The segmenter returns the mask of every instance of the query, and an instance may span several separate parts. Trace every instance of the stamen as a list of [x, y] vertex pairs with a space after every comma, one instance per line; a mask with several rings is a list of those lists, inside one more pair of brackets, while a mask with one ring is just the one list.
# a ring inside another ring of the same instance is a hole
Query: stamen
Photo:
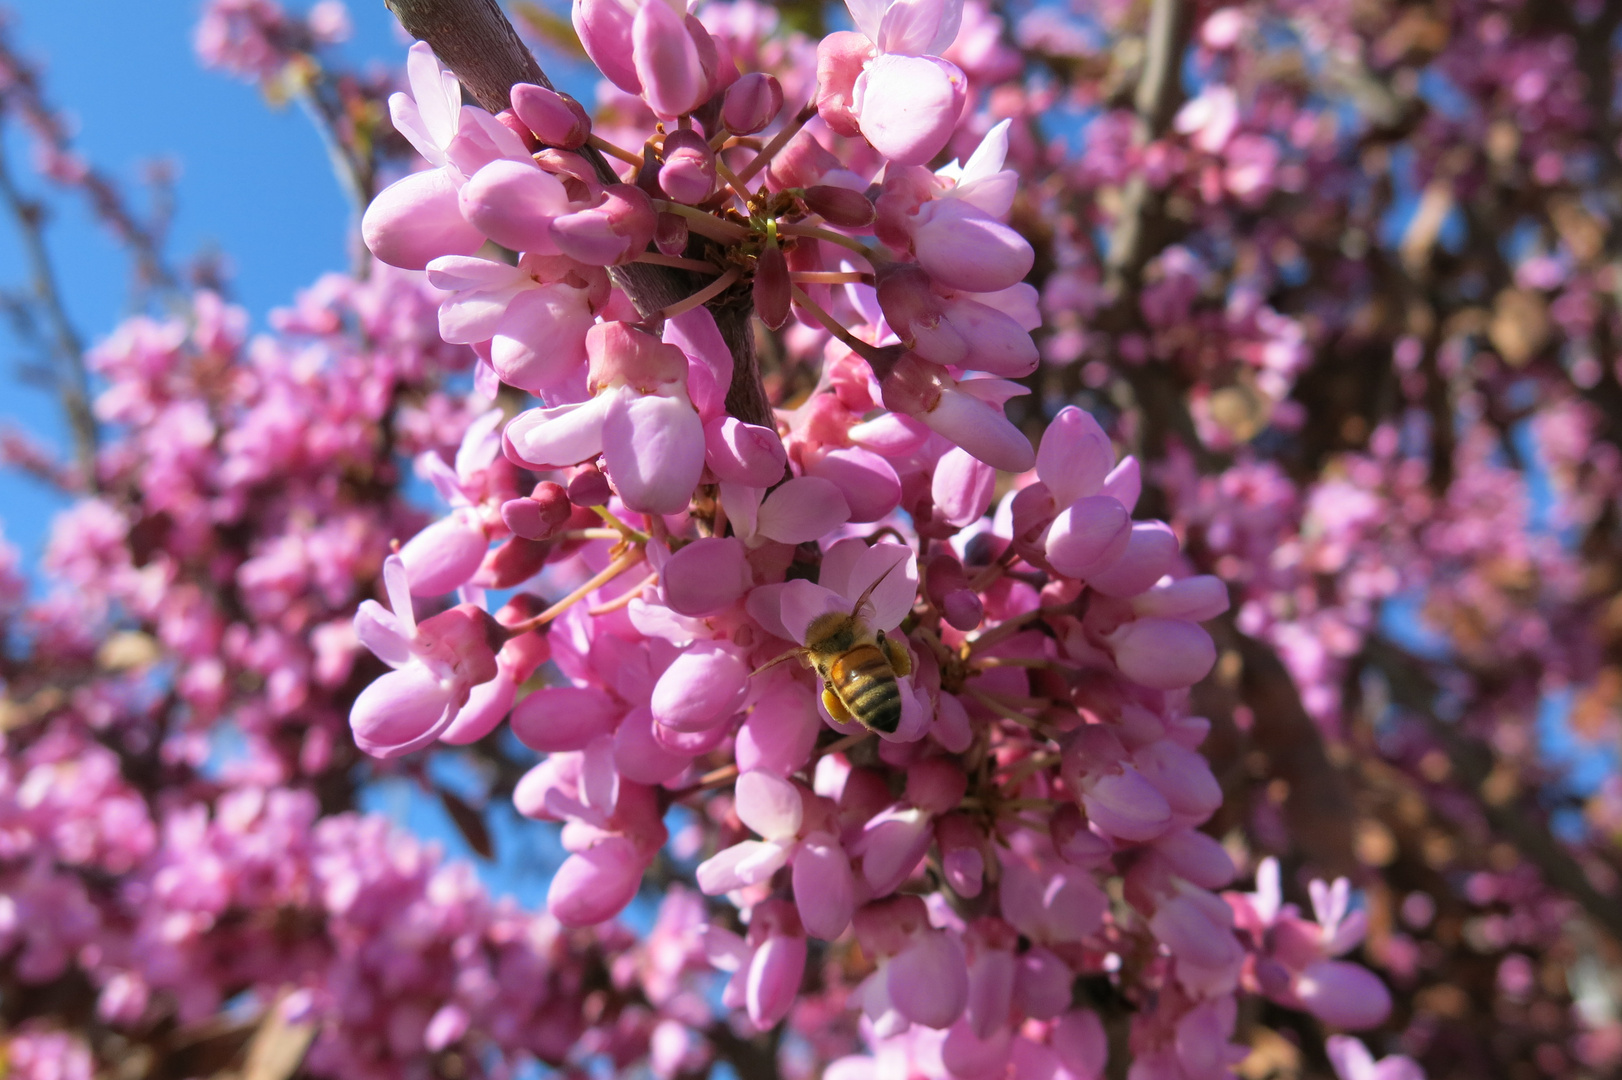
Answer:
[[643, 559], [644, 552], [641, 546], [635, 546], [610, 564], [602, 571], [559, 601], [533, 618], [508, 628], [511, 637], [534, 630], [552, 621], [588, 594], [611, 581]]
[[688, 297], [662, 310], [661, 314], [666, 318], [672, 318], [702, 305], [726, 290], [742, 276], [742, 269], [735, 267], [709, 285]]
[[609, 142], [592, 133], [587, 139], [587, 144], [602, 152], [634, 166], [639, 170], [643, 167], [644, 163], [643, 157]]
[[845, 247], [859, 254], [875, 265], [880, 265], [888, 261], [884, 255], [853, 238], [834, 231], [816, 226], [797, 224], [779, 223], [778, 230], [783, 235], [796, 236], [819, 239]]
[[655, 199], [651, 201], [656, 211], [672, 213], [688, 219], [690, 230], [723, 244], [734, 244], [748, 239], [751, 234], [749, 229], [741, 225], [727, 221], [703, 210], [668, 200]]
[[872, 364], [886, 362], [886, 357], [877, 347], [859, 339], [817, 304], [799, 286], [791, 286], [794, 301], [811, 314], [832, 334], [856, 353]]

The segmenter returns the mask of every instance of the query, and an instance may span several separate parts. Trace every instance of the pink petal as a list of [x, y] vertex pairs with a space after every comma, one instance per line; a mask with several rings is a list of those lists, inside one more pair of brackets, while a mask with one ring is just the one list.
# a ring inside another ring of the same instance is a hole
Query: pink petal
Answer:
[[512, 711], [511, 724], [514, 735], [527, 747], [542, 753], [581, 750], [596, 738], [611, 733], [624, 709], [607, 692], [593, 687], [555, 686], [540, 688], [529, 693]]
[[930, 202], [919, 212], [912, 239], [919, 263], [939, 282], [951, 288], [972, 292], [993, 292], [1013, 286], [1023, 280], [1034, 264], [1034, 251], [1028, 241], [1014, 230], [963, 201], [947, 199]]
[[651, 785], [663, 784], [681, 774], [692, 761], [692, 757], [666, 747], [656, 737], [654, 716], [647, 707], [638, 707], [628, 712], [614, 733], [614, 759], [616, 769], [624, 778], [633, 782]]
[[420, 748], [435, 740], [454, 718], [456, 706], [453, 685], [438, 678], [425, 665], [415, 664], [384, 674], [365, 688], [356, 699], [351, 709], [350, 722], [357, 745], [368, 754], [383, 758], [396, 757]]
[[1115, 564], [1127, 550], [1132, 536], [1131, 522], [1123, 506], [1114, 499], [1103, 496], [1083, 497], [1064, 509], [1053, 521], [1045, 540], [1045, 554], [1053, 568], [1066, 577], [1089, 581]]
[[478, 741], [494, 730], [512, 709], [517, 689], [511, 676], [502, 671], [496, 678], [473, 687], [467, 702], [456, 714], [453, 720], [439, 736], [440, 741], [453, 745], [467, 745]]
[[398, 668], [410, 662], [412, 655], [410, 635], [406, 634], [395, 616], [375, 601], [367, 600], [361, 603], [353, 621], [354, 631], [361, 644], [391, 667]]
[[681, 548], [672, 555], [660, 572], [667, 603], [674, 612], [689, 616], [711, 615], [730, 607], [743, 597], [753, 582], [743, 543], [734, 537], [713, 537], [700, 539]]
[[793, 887], [796, 904], [802, 923], [809, 934], [828, 941], [836, 940], [849, 925], [855, 908], [855, 883], [848, 858], [835, 837], [817, 831], [807, 836], [800, 845], [795, 857], [793, 869]]
[[765, 771], [743, 773], [736, 782], [734, 806], [740, 820], [758, 834], [770, 840], [792, 839], [799, 830], [803, 815], [802, 801], [798, 789], [790, 782]]
[[983, 517], [990, 505], [996, 478], [995, 470], [960, 448], [954, 448], [946, 453], [936, 464], [931, 486], [933, 500], [939, 516], [949, 524], [961, 528]]
[[633, 899], [641, 880], [643, 866], [632, 842], [622, 837], [614, 836], [603, 840], [588, 850], [571, 855], [558, 869], [548, 889], [547, 906], [550, 913], [567, 927], [580, 928], [596, 925], [614, 917]]
[[966, 95], [966, 78], [952, 63], [933, 56], [880, 55], [870, 62], [854, 84], [852, 105], [864, 137], [883, 155], [899, 165], [924, 165], [944, 148], [957, 123]]
[[1145, 592], [1174, 567], [1179, 546], [1176, 535], [1163, 521], [1138, 522], [1132, 527], [1131, 538], [1119, 560], [1087, 580], [1089, 585], [1105, 595], [1126, 598]]
[[702, 423], [684, 394], [681, 398], [639, 394], [628, 390], [611, 394], [602, 429], [604, 461], [607, 472], [627, 507], [642, 513], [673, 514], [685, 510], [702, 475], [704, 464], [704, 439]]
[[1060, 410], [1043, 434], [1037, 456], [1036, 469], [1038, 476], [1048, 488], [1057, 506], [1069, 506], [1081, 497], [1095, 495], [1109, 474], [1115, 459], [1114, 451], [1107, 436], [1092, 415], [1074, 406], [1067, 406]]
[[688, 112], [703, 102], [708, 86], [696, 45], [686, 28], [684, 21], [667, 3], [650, 0], [638, 8], [632, 26], [632, 59], [644, 99], [658, 116], [672, 118]]
[[719, 852], [698, 866], [695, 876], [700, 888], [706, 895], [719, 895], [767, 879], [787, 861], [787, 851], [777, 844], [761, 841], [750, 840], [741, 842]]
[[413, 173], [394, 183], [375, 196], [362, 218], [362, 236], [369, 250], [381, 261], [404, 269], [421, 270], [432, 260], [443, 255], [472, 255], [484, 242], [484, 235], [464, 219], [459, 208], [457, 186], [447, 170], [442, 168]]
[[652, 716], [661, 724], [682, 732], [707, 730], [730, 719], [742, 707], [750, 669], [732, 649], [711, 641], [697, 641], [683, 651], [659, 677], [651, 697]]
[[602, 452], [604, 420], [610, 404], [611, 395], [601, 394], [585, 402], [561, 405], [552, 408], [534, 409], [521, 413], [508, 424], [505, 437], [521, 462], [538, 469], [561, 468], [592, 459]]
[[762, 503], [756, 528], [760, 534], [783, 543], [796, 544], [819, 539], [850, 519], [850, 508], [838, 486], [828, 480], [814, 477], [802, 477], [787, 482], [768, 495]]
[[1329, 1024], [1353, 1030], [1361, 1030], [1379, 1026], [1391, 1012], [1391, 998], [1383, 982], [1369, 970], [1359, 965], [1343, 961], [1321, 961], [1306, 968], [1295, 981], [1295, 995], [1310, 1013]]
[[758, 1028], [770, 1028], [785, 1017], [797, 998], [807, 959], [807, 943], [805, 937], [774, 935], [754, 951], [748, 974], [746, 997], [748, 1015]]
[[729, 483], [765, 489], [783, 479], [787, 453], [776, 431], [742, 422], [731, 416], [722, 416], [711, 421], [705, 426], [706, 463], [719, 480]]
[[889, 541], [884, 541], [870, 546], [853, 567], [845, 593], [852, 605], [868, 587], [873, 586], [868, 609], [863, 615], [874, 629], [889, 631], [898, 627], [912, 607], [917, 598], [918, 574], [916, 556], [912, 549]]
[[1208, 633], [1196, 624], [1181, 620], [1150, 617], [1125, 624], [1109, 637], [1108, 644], [1121, 671], [1126, 677], [1146, 687], [1163, 690], [1179, 689], [1192, 686], [1209, 673], [1216, 660], [1215, 647]]
[[832, 481], [839, 489], [850, 509], [850, 521], [861, 523], [879, 521], [899, 505], [902, 494], [901, 484], [893, 466], [883, 457], [859, 447], [835, 448], [810, 459], [806, 467], [806, 475]]
[[436, 596], [452, 591], [472, 578], [486, 554], [489, 542], [484, 532], [467, 512], [457, 512], [432, 524], [411, 538], [398, 553], [404, 565], [413, 596]]
[[510, 302], [495, 326], [491, 348], [491, 363], [504, 383], [533, 392], [546, 392], [583, 369], [587, 361], [585, 340], [594, 318], [586, 292], [561, 282], [521, 291]]
[[497, 159], [477, 171], [462, 187], [459, 194], [459, 206], [465, 219], [496, 243], [515, 251], [550, 254], [556, 251], [550, 236], [550, 223], [556, 217], [570, 211], [569, 199], [561, 181], [531, 163]]
[[918, 934], [913, 943], [886, 965], [886, 989], [895, 1008], [902, 1016], [923, 1026], [939, 1029], [949, 1028], [964, 1012], [968, 995], [967, 969], [962, 947], [954, 937], [942, 931], [924, 930]]
[[785, 777], [803, 767], [808, 761], [820, 729], [812, 692], [797, 680], [779, 680], [773, 688], [762, 695], [737, 734], [735, 756], [739, 769], [745, 772], [760, 769]]

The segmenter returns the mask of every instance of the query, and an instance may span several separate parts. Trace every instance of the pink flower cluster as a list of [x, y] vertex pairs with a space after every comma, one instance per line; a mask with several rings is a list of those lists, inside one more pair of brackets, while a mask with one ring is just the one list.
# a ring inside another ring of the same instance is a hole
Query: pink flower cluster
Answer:
[[[1199, 748], [1210, 724], [1188, 710], [1188, 691], [1217, 660], [1203, 622], [1228, 609], [1227, 587], [1190, 569], [1171, 526], [1133, 519], [1144, 479], [1087, 411], [1060, 409], [1035, 449], [1003, 411], [1039, 362], [1032, 245], [1006, 224], [1019, 180], [1005, 165], [1012, 125], [991, 124], [962, 163], [926, 168], [964, 124], [969, 81], [949, 53], [964, 15], [960, 2], [851, 4], [860, 33], [832, 34], [818, 47], [815, 106], [793, 114], [776, 76], [736, 70], [757, 44], [722, 19], [710, 25], [659, 0], [576, 4], [580, 40], [626, 100], [620, 139], [642, 122], [640, 155], [604, 141], [572, 98], [520, 84], [500, 117], [462, 103], [459, 84], [419, 42], [390, 113], [429, 165], [383, 191], [366, 212], [364, 236], [380, 260], [425, 272], [441, 291], [440, 333], [480, 354], [479, 394], [494, 399], [499, 383], [540, 396], [541, 407], [475, 420], [454, 457], [418, 460], [451, 509], [386, 561], [389, 608], [367, 600], [354, 621], [358, 639], [393, 669], [359, 695], [350, 718], [360, 747], [381, 756], [483, 737], [503, 721], [541, 759], [512, 794], [521, 814], [560, 823], [567, 857], [551, 882], [547, 910], [567, 927], [601, 926], [627, 906], [664, 851], [683, 852], [710, 907], [683, 891], [668, 895], [649, 951], [673, 950], [677, 985], [717, 968], [742, 1032], [766, 1030], [814, 1004], [801, 995], [811, 958], [831, 948], [863, 959], [839, 992], [877, 1058], [846, 1058], [832, 1069], [859, 1077], [897, 1055], [921, 1076], [1099, 1075], [1107, 1052], [1100, 1018], [1073, 1003], [1077, 979], [1124, 979], [1155, 988], [1131, 1024], [1135, 1077], [1190, 1080], [1229, 1074], [1239, 993], [1257, 993], [1340, 1026], [1377, 1026], [1390, 1008], [1383, 986], [1365, 969], [1337, 959], [1362, 937], [1345, 882], [1315, 887], [1316, 924], [1281, 903], [1273, 863], [1257, 896], [1218, 893], [1236, 874], [1227, 850], [1201, 831], [1223, 794]], [[810, 391], [771, 417], [737, 417], [726, 404], [753, 353], [736, 353], [710, 300], [740, 293], [812, 370]], [[899, 718], [867, 726], [829, 656], [820, 682], [774, 661], [817, 650], [827, 619], [847, 617], [888, 649], [880, 681], [893, 684]], [[681, 1006], [661, 1021], [655, 1059], [677, 1064], [705, 1054], [707, 1011]], [[628, 267], [679, 269], [694, 282], [691, 299], [640, 310]], [[632, 166], [616, 183], [591, 158], [600, 150]], [[674, 805], [707, 822], [670, 833]], [[519, 590], [492, 613], [484, 590]]]

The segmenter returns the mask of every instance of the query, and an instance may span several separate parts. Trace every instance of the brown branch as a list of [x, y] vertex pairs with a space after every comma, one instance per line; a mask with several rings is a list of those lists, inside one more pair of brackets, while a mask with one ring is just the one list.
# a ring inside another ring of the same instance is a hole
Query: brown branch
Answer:
[[84, 364], [82, 339], [66, 312], [43, 234], [44, 206], [28, 198], [17, 188], [4, 151], [3, 129], [0, 129], [0, 195], [19, 229], [30, 270], [32, 293], [51, 330], [50, 350], [58, 393], [65, 411], [74, 448], [74, 455], [88, 491], [97, 490], [97, 428], [90, 402], [89, 380]]
[[[551, 88], [552, 84], [495, 0], [385, 0], [407, 33], [429, 44], [479, 105], [494, 114], [508, 108], [510, 87], [523, 81]], [[747, 422], [775, 427], [770, 405], [761, 380], [750, 317], [752, 309], [746, 285], [718, 298], [709, 305], [734, 356], [734, 376], [726, 399], [729, 412]], [[645, 320], [656, 321], [660, 312], [686, 298], [706, 283], [686, 271], [641, 262], [611, 268], [611, 275]], [[605, 184], [621, 181], [600, 151], [588, 146], [579, 149]]]
[[[1136, 119], [1135, 144], [1142, 148], [1165, 134], [1184, 96], [1179, 71], [1193, 25], [1194, 3], [1190, 0], [1154, 0], [1147, 27], [1144, 65], [1134, 97]], [[1162, 195], [1151, 187], [1146, 176], [1140, 172], [1131, 178], [1123, 195], [1121, 212], [1110, 240], [1107, 262], [1108, 284], [1113, 296], [1136, 291], [1140, 273], [1154, 253], [1153, 235], [1163, 214]]]
[[1460, 789], [1472, 798], [1489, 827], [1512, 844], [1523, 858], [1538, 868], [1549, 885], [1572, 898], [1610, 937], [1622, 944], [1622, 898], [1600, 892], [1576, 858], [1550, 831], [1540, 811], [1520, 801], [1499, 796], [1488, 786], [1497, 761], [1491, 748], [1435, 715], [1435, 704], [1440, 688], [1421, 662], [1387, 641], [1372, 637], [1364, 647], [1363, 658], [1384, 674], [1391, 688], [1392, 699], [1424, 724], [1427, 732], [1447, 754]]

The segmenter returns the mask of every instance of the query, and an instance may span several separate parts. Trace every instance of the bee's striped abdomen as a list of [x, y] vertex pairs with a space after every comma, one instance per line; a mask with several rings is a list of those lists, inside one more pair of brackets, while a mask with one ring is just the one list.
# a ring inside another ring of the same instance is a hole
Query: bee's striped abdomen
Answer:
[[864, 644], [838, 657], [827, 669], [828, 679], [838, 697], [855, 719], [867, 727], [886, 733], [896, 732], [901, 718], [901, 697], [896, 675], [888, 659], [880, 648], [872, 644]]

